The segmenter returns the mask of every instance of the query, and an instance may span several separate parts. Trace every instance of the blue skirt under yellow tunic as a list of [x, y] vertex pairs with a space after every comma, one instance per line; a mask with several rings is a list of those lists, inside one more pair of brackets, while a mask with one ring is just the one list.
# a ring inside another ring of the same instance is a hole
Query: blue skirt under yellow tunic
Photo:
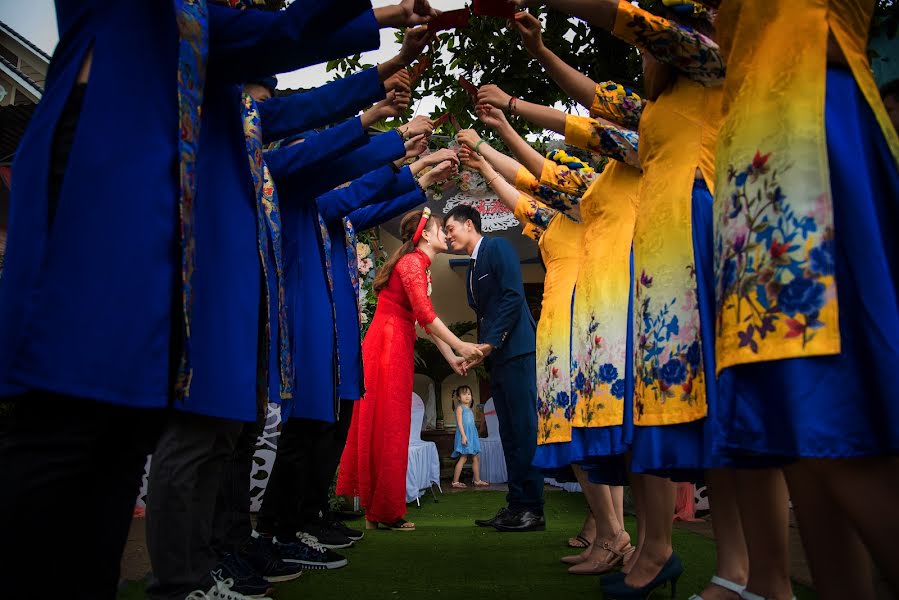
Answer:
[[896, 284], [899, 279], [899, 241], [890, 229], [899, 223], [899, 171], [872, 112], [849, 71], [839, 68], [827, 69], [825, 118], [835, 230], [833, 262], [837, 284], [841, 354], [791, 359], [736, 366], [724, 370], [719, 379], [721, 447], [737, 457], [764, 457], [778, 464], [798, 458], [840, 458], [896, 454], [899, 449], [899, 387], [896, 382], [896, 370], [899, 365], [899, 308]]
[[633, 400], [634, 384], [633, 361], [633, 259], [631, 255], [631, 286], [628, 305], [628, 324], [626, 352], [624, 410], [623, 425], [599, 427], [572, 427], [571, 442], [539, 445], [535, 455], [534, 464], [549, 476], [561, 482], [573, 481], [574, 478], [569, 466], [576, 464], [583, 467], [588, 473], [592, 483], [614, 485], [625, 485], [627, 481], [626, 453], [630, 451], [633, 435]]
[[[718, 417], [719, 404], [715, 385], [709, 385], [706, 390], [708, 414], [705, 418], [686, 423], [655, 426], [634, 426], [630, 468], [632, 472], [655, 474], [681, 481], [701, 481], [704, 469], [726, 466], [727, 460], [715, 447], [715, 428], [720, 421]], [[692, 193], [692, 229], [701, 335], [703, 366], [707, 383], [715, 381], [714, 326], [714, 311], [715, 295], [713, 265], [713, 198], [705, 182], [701, 180], [695, 180]]]

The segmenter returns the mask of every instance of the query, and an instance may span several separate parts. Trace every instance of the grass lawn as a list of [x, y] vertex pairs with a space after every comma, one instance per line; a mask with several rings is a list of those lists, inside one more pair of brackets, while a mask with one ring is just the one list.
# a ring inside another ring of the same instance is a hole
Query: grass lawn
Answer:
[[[525, 600], [530, 599], [569, 600], [573, 598], [600, 598], [600, 589], [597, 577], [568, 575], [558, 558], [569, 551], [565, 547], [566, 539], [577, 532], [583, 518], [585, 506], [582, 495], [557, 492], [546, 493], [547, 532], [521, 534], [505, 534], [473, 526], [473, 519], [491, 516], [504, 502], [504, 492], [470, 491], [439, 496], [436, 504], [428, 497], [422, 499], [422, 508], [411, 506], [407, 517], [418, 525], [416, 532], [371, 531], [353, 548], [344, 551], [350, 562], [346, 568], [333, 571], [307, 571], [297, 581], [277, 585], [277, 600], [333, 599], [366, 600], [428, 597], [467, 600], [484, 598]], [[698, 535], [675, 529], [674, 546], [687, 568], [678, 585], [678, 598], [684, 599], [701, 591], [714, 571], [715, 550], [712, 542]], [[143, 599], [142, 586], [134, 584], [119, 596], [119, 600]], [[801, 600], [817, 597], [809, 590], [796, 586], [797, 597]], [[627, 529], [635, 536], [634, 523], [630, 518]], [[667, 598], [669, 593], [660, 591], [654, 597]], [[357, 521], [355, 526], [362, 528], [365, 522]]]

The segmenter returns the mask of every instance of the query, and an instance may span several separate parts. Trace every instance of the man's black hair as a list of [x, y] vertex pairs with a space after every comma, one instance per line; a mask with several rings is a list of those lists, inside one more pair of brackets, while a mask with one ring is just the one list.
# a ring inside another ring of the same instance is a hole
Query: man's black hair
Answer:
[[471, 220], [477, 233], [482, 234], [481, 215], [474, 207], [466, 204], [459, 204], [450, 210], [446, 216], [446, 220], [453, 219], [460, 223], [464, 224], [467, 220]]
[[883, 99], [889, 96], [893, 96], [899, 99], [899, 79], [895, 79], [883, 85], [880, 89], [880, 94]]

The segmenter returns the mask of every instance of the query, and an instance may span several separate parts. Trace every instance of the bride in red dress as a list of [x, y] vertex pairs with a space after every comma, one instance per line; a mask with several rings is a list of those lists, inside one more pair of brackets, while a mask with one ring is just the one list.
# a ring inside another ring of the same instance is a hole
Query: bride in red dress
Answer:
[[454, 370], [462, 375], [464, 361], [481, 355], [477, 347], [456, 337], [435, 314], [430, 298], [430, 265], [435, 255], [447, 251], [447, 246], [441, 220], [426, 209], [406, 214], [401, 223], [401, 237], [404, 243], [386, 262], [375, 279], [374, 288], [379, 294], [373, 321], [362, 344], [365, 396], [355, 404], [348, 438], [341, 460], [336, 491], [338, 495], [358, 496], [366, 512], [367, 528], [377, 528], [379, 524], [394, 530], [411, 531], [416, 527], [402, 518], [406, 512], [405, 489], [414, 371], [414, 344], [417, 337], [416, 322], [428, 332]]

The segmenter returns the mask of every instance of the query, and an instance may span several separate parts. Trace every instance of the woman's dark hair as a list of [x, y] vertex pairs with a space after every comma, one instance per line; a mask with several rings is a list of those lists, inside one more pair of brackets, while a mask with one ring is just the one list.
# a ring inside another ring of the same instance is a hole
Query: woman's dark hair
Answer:
[[[390, 276], [397, 262], [404, 256], [414, 251], [416, 246], [412, 240], [423, 215], [423, 210], [417, 210], [406, 214], [402, 219], [400, 225], [400, 236], [402, 244], [385, 262], [378, 272], [373, 282], [373, 288], [375, 292], [379, 292], [387, 285]], [[438, 227], [442, 226], [442, 220], [437, 216], [432, 214], [426, 226], [426, 230], [432, 228], [436, 225]]]

